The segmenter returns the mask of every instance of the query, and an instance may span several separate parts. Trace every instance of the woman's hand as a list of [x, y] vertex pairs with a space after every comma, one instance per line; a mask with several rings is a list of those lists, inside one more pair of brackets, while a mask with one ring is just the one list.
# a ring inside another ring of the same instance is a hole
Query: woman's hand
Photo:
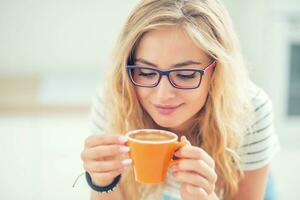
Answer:
[[102, 135], [95, 134], [88, 137], [85, 141], [84, 149], [81, 154], [81, 158], [83, 162], [84, 168], [91, 176], [93, 181], [96, 185], [103, 186], [110, 184], [113, 180], [113, 179], [124, 171], [125, 167], [131, 164], [132, 160], [128, 158], [129, 147], [125, 145], [128, 139], [124, 136]]
[[215, 165], [214, 160], [202, 149], [198, 147], [192, 146], [185, 136], [181, 136], [181, 141], [185, 141], [187, 144], [175, 153], [175, 157], [176, 156], [182, 159], [179, 162], [174, 168], [173, 175], [177, 181], [181, 182], [181, 187], [180, 191], [182, 199], [187, 200], [206, 200], [215, 199], [214, 188], [215, 190], [215, 184], [217, 179], [217, 175], [214, 169]]

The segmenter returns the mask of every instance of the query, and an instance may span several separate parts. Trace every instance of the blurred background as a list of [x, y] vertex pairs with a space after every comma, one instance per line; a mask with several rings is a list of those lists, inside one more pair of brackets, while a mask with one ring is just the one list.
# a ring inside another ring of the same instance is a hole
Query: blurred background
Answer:
[[[93, 98], [102, 83], [111, 51], [121, 27], [137, 0], [84, 1], [72, 0], [0, 0], [0, 163], [0, 199], [46, 200], [59, 199], [89, 199], [89, 189], [83, 176], [79, 179], [76, 187], [72, 188], [73, 181], [83, 170], [80, 158], [84, 140], [90, 133], [89, 108]], [[300, 199], [300, 193], [298, 188], [300, 161], [300, 84], [300, 0], [254, 0], [250, 1], [224, 0], [234, 22], [250, 72], [252, 79], [266, 91], [273, 101], [275, 112], [275, 124], [281, 144], [281, 152], [274, 157], [272, 168], [279, 193], [281, 199]]]

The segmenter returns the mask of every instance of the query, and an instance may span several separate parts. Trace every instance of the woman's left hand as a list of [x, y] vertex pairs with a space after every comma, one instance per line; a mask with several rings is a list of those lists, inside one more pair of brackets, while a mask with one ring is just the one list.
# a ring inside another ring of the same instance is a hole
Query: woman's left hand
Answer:
[[175, 153], [175, 157], [176, 156], [181, 159], [177, 165], [172, 169], [174, 169], [173, 176], [177, 181], [181, 182], [181, 188], [180, 190], [182, 200], [207, 200], [211, 199], [211, 196], [215, 196], [214, 194], [215, 184], [217, 179], [217, 175], [215, 171], [215, 163], [213, 159], [202, 149], [196, 146], [192, 146], [185, 136], [181, 136], [181, 141], [185, 141], [187, 144]]

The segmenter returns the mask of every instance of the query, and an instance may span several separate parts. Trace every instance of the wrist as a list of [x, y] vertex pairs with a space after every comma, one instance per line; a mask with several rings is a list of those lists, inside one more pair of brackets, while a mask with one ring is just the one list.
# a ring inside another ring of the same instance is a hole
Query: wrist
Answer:
[[121, 178], [121, 175], [119, 175], [116, 177], [114, 179], [110, 184], [104, 186], [100, 186], [93, 183], [92, 180], [92, 179], [89, 173], [88, 172], [84, 173], [86, 174], [86, 180], [88, 184], [94, 191], [102, 193], [109, 193], [115, 190], [116, 189]]
[[95, 181], [92, 177], [91, 180], [91, 182], [95, 185], [102, 187], [106, 186], [112, 183], [115, 178], [110, 180], [103, 180], [97, 181], [99, 180]]

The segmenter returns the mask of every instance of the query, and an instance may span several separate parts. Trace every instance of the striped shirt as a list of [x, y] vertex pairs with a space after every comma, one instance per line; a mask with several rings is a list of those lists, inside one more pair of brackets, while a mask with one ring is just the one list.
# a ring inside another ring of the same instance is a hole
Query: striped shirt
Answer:
[[244, 139], [243, 143], [239, 149], [238, 153], [241, 159], [241, 166], [244, 171], [258, 169], [264, 166], [269, 163], [274, 155], [279, 151], [280, 147], [277, 135], [275, 131], [274, 124], [273, 106], [271, 101], [266, 93], [260, 88], [253, 84], [249, 88], [249, 92], [252, 97], [251, 101], [254, 106], [255, 116], [254, 121], [252, 124], [252, 131], [244, 132]]
[[[264, 91], [260, 88], [254, 84], [249, 84], [249, 94], [253, 105], [255, 110], [255, 116], [251, 132], [245, 132], [243, 142], [237, 152], [241, 159], [241, 168], [245, 171], [258, 169], [268, 164], [271, 160], [274, 155], [278, 152], [280, 148], [277, 136], [275, 132], [273, 121], [273, 111], [272, 102]], [[93, 105], [91, 112], [91, 129], [92, 133], [103, 133], [103, 127], [105, 127], [105, 119], [103, 115], [103, 108], [100, 106], [103, 105], [102, 99], [100, 95], [97, 95], [94, 100]], [[175, 180], [171, 174], [171, 168], [167, 175], [164, 191], [162, 195], [162, 200], [180, 200], [180, 183]]]

